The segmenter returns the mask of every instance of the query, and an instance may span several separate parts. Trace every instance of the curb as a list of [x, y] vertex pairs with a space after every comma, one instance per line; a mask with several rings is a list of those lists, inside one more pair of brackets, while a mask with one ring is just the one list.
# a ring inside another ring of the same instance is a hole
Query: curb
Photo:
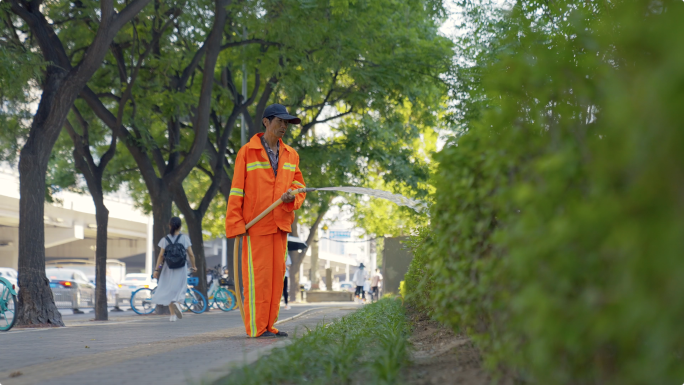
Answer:
[[325, 307], [318, 307], [320, 308], [316, 308], [308, 309], [302, 312], [291, 317], [280, 320], [274, 323], [274, 326], [283, 323], [291, 321], [311, 312], [323, 309], [328, 309]]

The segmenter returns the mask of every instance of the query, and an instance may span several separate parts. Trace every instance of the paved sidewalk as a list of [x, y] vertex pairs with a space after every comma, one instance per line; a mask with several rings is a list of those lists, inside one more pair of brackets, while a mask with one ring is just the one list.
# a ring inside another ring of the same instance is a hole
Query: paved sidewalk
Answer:
[[[182, 320], [170, 323], [167, 316], [139, 316], [119, 314], [106, 322], [89, 321], [86, 315], [64, 316], [67, 327], [46, 329], [16, 329], [0, 334], [0, 385], [37, 384], [145, 384], [149, 383], [180, 384], [206, 383], [226, 375], [232, 367], [250, 362], [275, 347], [284, 345], [290, 339], [247, 339], [238, 310], [229, 312], [213, 311], [199, 315], [185, 313]], [[359, 308], [351, 303], [295, 305], [288, 312], [281, 308], [279, 328], [290, 333], [341, 317]]]

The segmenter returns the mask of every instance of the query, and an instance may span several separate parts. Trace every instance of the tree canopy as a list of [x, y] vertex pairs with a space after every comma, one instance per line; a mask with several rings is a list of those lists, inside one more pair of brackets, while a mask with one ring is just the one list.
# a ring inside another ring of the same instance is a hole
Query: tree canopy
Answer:
[[[100, 181], [105, 192], [122, 185], [132, 189], [139, 206], [154, 214], [154, 233], [157, 238], [163, 234], [172, 211], [184, 214], [202, 272], [204, 226], [212, 236], [222, 236], [225, 204], [230, 188], [234, 157], [241, 145], [239, 119], [243, 117], [250, 137], [261, 130], [261, 114], [268, 103], [284, 103], [292, 113], [302, 117], [302, 126], [293, 126], [284, 140], [300, 153], [307, 183], [312, 186], [351, 185], [381, 185], [414, 196], [424, 196], [429, 173], [422, 142], [429, 135], [444, 110], [445, 82], [443, 76], [451, 66], [453, 42], [437, 33], [446, 12], [439, 1], [326, 1], [269, 0], [257, 2], [234, 2], [223, 0], [191, 2], [155, 0], [116, 32], [101, 62], [79, 94], [58, 145], [50, 158], [47, 197], [62, 187], [86, 191], [74, 173], [75, 164], [68, 139], [84, 138], [83, 123], [88, 124], [91, 142], [85, 147], [98, 159], [105, 154], [112, 139], [118, 139], [117, 151], [123, 155], [111, 160]], [[45, 4], [42, 11], [62, 46], [61, 63], [76, 66], [83, 61], [101, 26], [98, 4], [62, 1]], [[45, 63], [31, 55], [32, 40], [21, 37], [6, 54], [33, 63], [15, 77], [40, 82]], [[297, 220], [303, 225], [316, 226], [328, 208], [331, 194], [311, 194]], [[15, 148], [27, 131], [21, 120], [26, 111], [7, 109], [7, 126], [14, 120]], [[12, 98], [24, 110], [30, 89], [17, 82], [11, 84], [25, 99]], [[12, 159], [12, 144], [8, 141], [4, 158]], [[7, 38], [12, 38], [12, 23], [5, 25]]]

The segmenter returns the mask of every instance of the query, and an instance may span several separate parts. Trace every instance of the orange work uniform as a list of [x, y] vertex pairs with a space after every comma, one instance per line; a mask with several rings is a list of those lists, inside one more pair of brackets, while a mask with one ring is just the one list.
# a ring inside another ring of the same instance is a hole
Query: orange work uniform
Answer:
[[[244, 290], [245, 326], [248, 337], [257, 337], [267, 331], [278, 333], [273, 326], [277, 320], [280, 307], [287, 254], [287, 233], [291, 233], [291, 226], [294, 220], [294, 211], [300, 208], [305, 198], [305, 193], [295, 195], [294, 202], [281, 204], [248, 230], [249, 234], [243, 243], [242, 258], [242, 279]], [[254, 136], [237, 154], [226, 217], [226, 237], [233, 238], [245, 232], [245, 225], [261, 213], [277, 200], [289, 189], [304, 188], [305, 184], [299, 166], [299, 156], [294, 149], [280, 141], [277, 177], [275, 176], [266, 151], [262, 146], [261, 133]]]

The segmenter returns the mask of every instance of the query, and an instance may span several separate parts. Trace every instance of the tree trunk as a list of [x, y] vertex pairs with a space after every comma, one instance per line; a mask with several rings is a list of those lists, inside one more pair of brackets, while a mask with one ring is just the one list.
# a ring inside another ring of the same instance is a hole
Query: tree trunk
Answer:
[[169, 225], [172, 215], [173, 200], [169, 191], [165, 189], [165, 188], [159, 179], [159, 184], [158, 195], [152, 199], [153, 213], [153, 231], [154, 255], [155, 263], [161, 249], [157, 242], [169, 234]]
[[197, 211], [191, 207], [184, 189], [180, 187], [169, 186], [174, 197], [174, 201], [179, 209], [184, 215], [187, 227], [188, 234], [192, 243], [192, 249], [195, 255], [195, 261], [197, 270], [196, 274], [199, 280], [198, 286], [195, 288], [199, 291], [207, 298], [206, 262], [203, 243], [202, 224], [203, 217], [209, 202], [213, 199], [218, 190], [217, 185], [212, 184], [214, 188], [207, 192], [200, 207]]
[[[300, 252], [291, 254], [292, 264], [290, 267], [290, 276], [289, 280], [290, 286], [290, 298], [298, 292], [299, 288], [299, 280], [297, 279], [301, 264], [302, 263], [307, 251], [317, 234], [318, 228], [324, 216], [328, 209], [328, 204], [326, 203], [320, 208], [316, 219], [311, 227], [306, 242], [308, 248]], [[296, 228], [296, 226], [299, 216], [296, 214], [292, 229]], [[296, 232], [294, 232], [295, 236]]]
[[[95, 279], [96, 288], [95, 295], [95, 320], [108, 320], [106, 288], [107, 235], [108, 233], [108, 222], [109, 212], [104, 203], [102, 181], [104, 169], [114, 153], [115, 145], [115, 141], [112, 142], [110, 149], [100, 160], [101, 167], [96, 166], [92, 160], [92, 156], [85, 156], [85, 151], [89, 151], [86, 144], [83, 143], [82, 139], [78, 136], [69, 122], [66, 125], [68, 131], [74, 142], [75, 149], [73, 153], [76, 167], [84, 177], [95, 207], [96, 225], [97, 223], [95, 270], [96, 270]], [[83, 125], [84, 132], [87, 131], [87, 124]], [[91, 160], [89, 163], [86, 158]]]
[[311, 256], [311, 273], [310, 277], [311, 283], [318, 282], [317, 276], [319, 248], [319, 239], [318, 234], [316, 231], [312, 245], [308, 246], [312, 249]]
[[[158, 245], [158, 240], [160, 240], [169, 233], [169, 223], [172, 216], [172, 207], [173, 203], [170, 192], [166, 189], [164, 184], [160, 178], [156, 182], [157, 186], [156, 190], [158, 194], [152, 194], [152, 190], [148, 188], [149, 189], [153, 208], [153, 243], [154, 247], [153, 262], [153, 270], [156, 269], [157, 258], [161, 249]], [[155, 314], [163, 315], [170, 314], [168, 306], [157, 305], [155, 309]]]
[[297, 269], [293, 269], [294, 265], [294, 258], [293, 263], [289, 271], [288, 283], [290, 287], [288, 293], [289, 301], [296, 301], [296, 297], [299, 290], [299, 265], [301, 265], [301, 260], [297, 267]]
[[61, 314], [57, 311], [45, 272], [44, 213], [45, 189], [45, 176], [50, 154], [76, 98], [88, 81], [98, 68], [109, 50], [109, 46], [119, 29], [136, 15], [151, 0], [134, 0], [119, 12], [115, 12], [110, 1], [102, 3], [100, 24], [96, 34], [79, 65], [73, 69], [61, 42], [40, 10], [40, 2], [11, 2], [10, 9], [29, 26], [45, 61], [49, 63], [46, 69], [41, 99], [33, 119], [29, 135], [20, 155], [20, 213], [19, 236], [19, 279], [22, 283], [16, 318], [19, 325], [63, 325]]
[[202, 224], [202, 219], [195, 211], [190, 213], [184, 214], [191, 242], [192, 242], [192, 249], [195, 255], [195, 261], [197, 269], [197, 275], [199, 279], [199, 285], [195, 288], [199, 291], [207, 298], [207, 288], [206, 273], [207, 269], [203, 243]]
[[98, 195], [99, 201], [95, 203], [96, 209], [96, 222], [97, 226], [96, 247], [96, 282], [95, 305], [95, 320], [103, 321], [108, 319], [108, 308], [106, 290], [106, 278], [107, 246], [108, 224], [109, 211], [104, 204], [102, 194], [101, 185], [99, 193], [92, 196]]
[[50, 151], [55, 142], [47, 143], [46, 136], [37, 135], [33, 132], [26, 144], [21, 151], [19, 164], [20, 178], [20, 199], [19, 246], [19, 298], [16, 316], [18, 325], [41, 325], [64, 326], [61, 315], [54, 302], [53, 296], [45, 270], [45, 237], [44, 224], [45, 178]]

